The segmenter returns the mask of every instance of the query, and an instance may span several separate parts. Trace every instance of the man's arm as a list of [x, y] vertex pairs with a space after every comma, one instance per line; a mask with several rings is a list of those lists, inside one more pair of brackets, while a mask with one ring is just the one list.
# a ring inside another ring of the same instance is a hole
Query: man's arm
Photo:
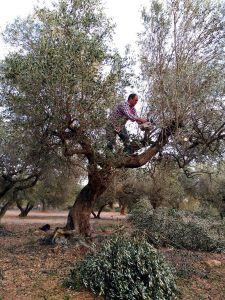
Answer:
[[134, 122], [134, 121], [138, 123], [144, 123], [148, 121], [148, 120], [143, 118], [139, 118], [135, 109], [135, 108], [132, 109], [133, 111], [132, 113], [131, 109], [131, 108], [130, 108], [128, 103], [125, 103], [121, 108], [123, 113], [130, 121]]

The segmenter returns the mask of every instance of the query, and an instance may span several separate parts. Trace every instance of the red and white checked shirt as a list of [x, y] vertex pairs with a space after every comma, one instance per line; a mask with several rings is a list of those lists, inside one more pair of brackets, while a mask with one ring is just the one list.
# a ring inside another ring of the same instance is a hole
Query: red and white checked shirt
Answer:
[[131, 122], [137, 121], [138, 117], [136, 110], [134, 107], [130, 107], [128, 102], [124, 102], [119, 104], [114, 108], [114, 109], [109, 116], [109, 124], [112, 124], [114, 128], [114, 129], [119, 130], [125, 125], [128, 120], [133, 121]]

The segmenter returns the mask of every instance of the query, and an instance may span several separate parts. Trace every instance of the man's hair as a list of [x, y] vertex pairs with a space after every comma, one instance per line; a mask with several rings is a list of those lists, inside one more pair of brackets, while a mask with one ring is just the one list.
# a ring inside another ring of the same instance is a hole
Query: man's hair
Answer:
[[128, 100], [132, 99], [136, 98], [134, 97], [138, 95], [134, 93], [133, 93], [128, 96]]

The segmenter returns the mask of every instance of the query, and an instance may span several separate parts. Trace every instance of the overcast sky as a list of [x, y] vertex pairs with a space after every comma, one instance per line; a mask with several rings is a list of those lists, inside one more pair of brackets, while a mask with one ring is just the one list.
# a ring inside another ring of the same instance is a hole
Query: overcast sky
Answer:
[[[140, 32], [141, 28], [141, 23], [140, 14], [141, 8], [145, 5], [151, 1], [149, 0], [103, 0], [103, 3], [106, 9], [106, 12], [108, 16], [112, 17], [117, 26], [116, 29], [114, 43], [117, 48], [122, 52], [126, 44], [134, 44], [137, 39], [137, 32]], [[0, 30], [2, 31], [6, 24], [14, 20], [17, 16], [24, 17], [32, 12], [33, 7], [38, 3], [38, 0], [2, 0], [0, 6]], [[7, 45], [4, 45], [1, 38], [0, 45], [0, 58], [3, 58], [8, 51]], [[50, 0], [45, 0], [46, 4], [53, 2]], [[43, 0], [39, 0], [39, 4], [43, 2]]]

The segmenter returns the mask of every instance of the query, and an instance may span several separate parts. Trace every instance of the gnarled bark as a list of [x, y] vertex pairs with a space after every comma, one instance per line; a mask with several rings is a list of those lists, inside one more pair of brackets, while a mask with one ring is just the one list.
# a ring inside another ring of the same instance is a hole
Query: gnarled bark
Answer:
[[86, 156], [88, 160], [89, 164], [89, 173], [88, 177], [89, 181], [87, 185], [82, 189], [78, 195], [74, 204], [69, 213], [66, 226], [66, 229], [71, 230], [76, 230], [80, 234], [87, 236], [89, 236], [91, 231], [90, 226], [90, 216], [93, 210], [94, 205], [97, 199], [107, 188], [110, 182], [115, 174], [115, 169], [126, 168], [136, 168], [140, 167], [144, 165], [152, 159], [162, 148], [168, 141], [169, 136], [175, 132], [178, 126], [181, 126], [174, 121], [171, 124], [171, 125], [161, 130], [157, 140], [152, 146], [143, 153], [138, 155], [132, 156], [127, 156], [117, 162], [112, 163], [111, 161], [106, 162], [104, 166], [99, 170], [97, 166], [96, 160], [96, 156], [91, 147], [91, 144], [82, 141], [82, 148], [87, 152]]
[[89, 174], [89, 181], [87, 185], [82, 189], [78, 195], [74, 204], [69, 213], [66, 226], [66, 229], [73, 230], [75, 229], [78, 233], [89, 237], [91, 231], [90, 222], [90, 216], [93, 210], [94, 205], [99, 196], [107, 189], [109, 183], [113, 177], [111, 171], [106, 172], [102, 171], [97, 171], [97, 173], [95, 169], [95, 172]]

